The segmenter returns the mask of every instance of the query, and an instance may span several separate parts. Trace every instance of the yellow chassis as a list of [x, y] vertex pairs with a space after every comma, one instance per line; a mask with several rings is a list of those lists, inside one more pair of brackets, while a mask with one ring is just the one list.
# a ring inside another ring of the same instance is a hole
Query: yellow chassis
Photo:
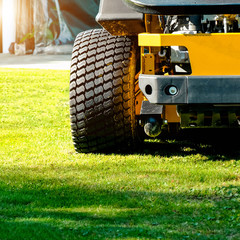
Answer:
[[[148, 59], [146, 61], [146, 56], [144, 52], [145, 47], [149, 49], [151, 54], [151, 48], [174, 46], [183, 46], [188, 49], [192, 72], [192, 75], [198, 76], [225, 75], [240, 75], [240, 33], [225, 33], [203, 34], [165, 34], [143, 33], [138, 35], [138, 44], [141, 49], [141, 74], [155, 74], [154, 63], [154, 58]], [[169, 122], [179, 122], [180, 120], [176, 113], [176, 106], [165, 106], [165, 119]], [[143, 99], [142, 95], [138, 95], [137, 99], [136, 111], [139, 115], [139, 104]]]
[[138, 43], [142, 50], [141, 52], [143, 53], [143, 47], [180, 46], [184, 46], [188, 49], [192, 70], [192, 75], [240, 75], [240, 33], [199, 34], [148, 34], [142, 33], [144, 34], [139, 34], [139, 41]]

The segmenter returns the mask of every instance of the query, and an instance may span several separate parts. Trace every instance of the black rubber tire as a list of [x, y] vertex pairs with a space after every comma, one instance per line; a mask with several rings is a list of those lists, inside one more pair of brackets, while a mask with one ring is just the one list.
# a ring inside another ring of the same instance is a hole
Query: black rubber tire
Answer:
[[72, 57], [70, 87], [70, 111], [72, 135], [75, 148], [77, 152], [107, 152], [132, 146], [135, 140], [135, 131], [136, 127], [135, 118], [134, 95], [134, 80], [136, 68], [135, 51], [132, 41], [128, 37], [122, 36], [112, 36], [106, 30], [100, 29], [96, 29], [80, 33], [75, 40]]

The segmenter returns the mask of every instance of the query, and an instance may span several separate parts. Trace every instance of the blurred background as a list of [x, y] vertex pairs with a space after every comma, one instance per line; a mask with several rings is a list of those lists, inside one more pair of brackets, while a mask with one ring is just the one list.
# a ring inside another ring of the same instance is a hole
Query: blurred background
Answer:
[[74, 40], [78, 33], [85, 30], [99, 27], [95, 21], [95, 17], [98, 11], [99, 1], [101, 0], [0, 0], [0, 53], [9, 53], [17, 55], [37, 54], [41, 53], [50, 54], [67, 54], [71, 53]]

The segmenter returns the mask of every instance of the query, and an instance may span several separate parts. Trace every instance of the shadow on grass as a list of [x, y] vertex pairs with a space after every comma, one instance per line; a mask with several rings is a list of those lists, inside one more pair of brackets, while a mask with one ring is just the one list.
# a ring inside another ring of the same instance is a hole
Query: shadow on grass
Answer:
[[25, 188], [12, 190], [5, 187], [0, 190], [1, 195], [0, 222], [0, 239], [77, 239], [81, 238], [94, 239], [115, 239], [119, 238], [154, 239], [227, 239], [230, 235], [237, 236], [230, 239], [236, 239], [240, 237], [239, 232], [239, 214], [240, 207], [237, 200], [240, 195], [240, 186], [230, 186], [225, 188], [217, 189], [214, 195], [204, 196], [200, 194], [194, 194], [184, 193], [180, 194], [174, 193], [165, 193], [134, 191], [105, 190], [103, 186], [67, 186], [45, 189], [33, 189]]
[[220, 161], [229, 160], [233, 159], [238, 160], [240, 159], [240, 150], [239, 146], [235, 146], [231, 145], [226, 147], [226, 145], [216, 144], [211, 145], [210, 143], [202, 143], [204, 142], [199, 143], [188, 141], [179, 141], [171, 142], [165, 141], [167, 142], [158, 142], [160, 143], [152, 142], [145, 142], [142, 149], [134, 152], [134, 153], [139, 154], [150, 154], [154, 156], [157, 155], [170, 157], [173, 156], [182, 156], [182, 157], [196, 154], [200, 154], [204, 156], [207, 156], [208, 160], [216, 160]]
[[165, 156], [169, 157], [174, 156], [187, 156], [195, 154], [200, 154], [208, 157], [208, 160], [221, 160], [221, 161], [234, 159], [239, 161], [240, 157], [240, 140], [239, 142], [240, 131], [237, 129], [196, 129], [192, 130], [188, 130], [182, 131], [180, 135], [176, 139], [172, 139], [158, 140], [150, 139], [144, 142], [140, 147], [128, 152], [118, 152], [118, 154], [126, 155], [130, 153], [133, 154], [147, 154]]

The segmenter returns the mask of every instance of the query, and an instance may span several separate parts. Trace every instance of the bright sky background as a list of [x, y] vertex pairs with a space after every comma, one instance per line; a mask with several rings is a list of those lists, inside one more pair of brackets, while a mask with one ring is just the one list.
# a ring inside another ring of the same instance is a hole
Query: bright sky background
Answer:
[[15, 22], [16, 15], [16, 11], [17, 1], [15, 0], [3, 0], [2, 7], [2, 22], [3, 48], [3, 53], [8, 53], [8, 49], [11, 43], [15, 41], [16, 31], [16, 20]]

